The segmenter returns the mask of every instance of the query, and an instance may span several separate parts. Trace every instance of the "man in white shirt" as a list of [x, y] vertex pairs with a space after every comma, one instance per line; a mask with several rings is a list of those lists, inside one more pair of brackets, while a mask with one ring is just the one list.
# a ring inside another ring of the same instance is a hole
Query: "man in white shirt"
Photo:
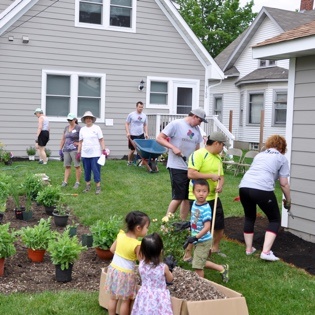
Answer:
[[132, 165], [132, 163], [134, 156], [135, 148], [130, 140], [137, 139], [143, 139], [148, 138], [148, 130], [147, 117], [143, 112], [144, 105], [140, 100], [136, 105], [136, 111], [130, 113], [127, 117], [125, 125], [127, 140], [128, 138], [128, 146], [130, 150], [128, 154], [128, 161], [127, 165]]

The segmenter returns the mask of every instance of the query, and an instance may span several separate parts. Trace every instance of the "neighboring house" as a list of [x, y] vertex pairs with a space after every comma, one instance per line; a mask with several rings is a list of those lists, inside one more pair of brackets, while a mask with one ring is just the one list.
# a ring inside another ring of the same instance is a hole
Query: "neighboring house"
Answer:
[[51, 124], [51, 138], [47, 146], [57, 157], [62, 131], [67, 124], [66, 117], [69, 112], [75, 113], [80, 118], [86, 110], [91, 110], [98, 118], [96, 123], [102, 128], [106, 145], [111, 149], [111, 157], [122, 158], [128, 151], [124, 125], [127, 114], [134, 110], [137, 101], [144, 101], [146, 114], [187, 114], [193, 107], [208, 107], [207, 90], [210, 80], [219, 80], [223, 78], [223, 73], [184, 21], [170, 0], [99, 0], [95, 1], [83, 0], [0, 0], [0, 139], [15, 156], [26, 156], [26, 147], [34, 144], [37, 125], [37, 120], [33, 113], [35, 108], [41, 107], [49, 117]]
[[[215, 58], [215, 60], [226, 76], [221, 84], [214, 83], [210, 91], [210, 100], [209, 115], [218, 115], [221, 122], [228, 128], [232, 126], [231, 132], [235, 137], [234, 146], [244, 149], [257, 149], [261, 138], [263, 143], [269, 135], [274, 134], [285, 135], [285, 127], [287, 100], [288, 60], [284, 60], [252, 59], [252, 46], [257, 43], [315, 19], [315, 11], [306, 11], [294, 12], [273, 8], [263, 7], [249, 28], [243, 33]], [[261, 127], [261, 110], [264, 110], [264, 117], [262, 129]]]
[[[287, 156], [290, 161], [290, 165], [291, 169], [290, 178], [292, 205], [291, 211], [294, 216], [294, 219], [286, 214], [284, 209], [283, 214], [282, 225], [286, 227], [293, 233], [308, 241], [315, 242], [315, 135], [315, 21], [312, 21], [294, 29], [260, 43], [253, 47], [253, 57], [259, 59], [279, 60], [290, 59], [288, 90], [288, 104], [286, 124], [286, 137], [288, 144], [288, 151]], [[311, 0], [311, 7], [313, 8], [313, 0]]]

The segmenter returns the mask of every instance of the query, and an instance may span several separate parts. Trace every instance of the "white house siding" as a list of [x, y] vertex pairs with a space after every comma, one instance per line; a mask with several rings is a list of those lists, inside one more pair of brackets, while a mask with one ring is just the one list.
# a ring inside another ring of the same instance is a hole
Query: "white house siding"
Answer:
[[[285, 135], [285, 126], [281, 127], [276, 127], [272, 125], [273, 117], [273, 96], [274, 90], [282, 90], [287, 89], [287, 83], [264, 83], [243, 85], [239, 87], [234, 86], [237, 81], [255, 70], [259, 68], [259, 60], [252, 59], [252, 46], [267, 39], [277, 35], [282, 32], [278, 25], [266, 17], [245, 48], [236, 62], [235, 66], [241, 74], [238, 78], [229, 78], [224, 80], [222, 84], [211, 89], [210, 106], [210, 110], [213, 111], [213, 95], [219, 94], [223, 94], [223, 123], [228, 129], [229, 125], [229, 113], [231, 109], [233, 112], [232, 132], [238, 141], [248, 143], [258, 143], [260, 138], [260, 127], [246, 124], [248, 113], [248, 100], [249, 92], [255, 91], [264, 93], [265, 97], [264, 103], [265, 117], [264, 132], [263, 137], [264, 141], [272, 134], [278, 134]], [[244, 95], [244, 100], [243, 125], [240, 127], [240, 96], [243, 91]], [[288, 69], [289, 65], [289, 60], [276, 61], [277, 66]]]
[[[200, 80], [200, 106], [204, 104], [204, 89], [205, 69], [179, 34], [154, 1], [137, 1], [137, 25], [135, 33], [131, 33], [78, 27], [74, 27], [75, 11], [75, 0], [61, 0], [52, 4], [51, 0], [41, 0], [4, 34], [0, 38], [0, 138], [16, 156], [26, 156], [25, 147], [34, 144], [37, 124], [37, 120], [33, 113], [34, 109], [41, 106], [42, 70], [74, 71], [106, 74], [105, 108], [105, 119], [113, 119], [113, 126], [106, 126], [104, 121], [97, 121], [103, 130], [106, 146], [111, 149], [112, 157], [121, 157], [127, 153], [127, 146], [124, 125], [127, 114], [135, 109], [136, 102], [140, 100], [145, 102], [147, 90], [139, 91], [137, 87], [142, 79], [146, 82], [147, 76]], [[47, 146], [57, 155], [62, 131], [67, 122], [51, 121], [51, 139]], [[13, 2], [8, 0], [1, 0], [0, 12]], [[30, 40], [28, 44], [22, 44], [22, 35], [28, 35]], [[8, 36], [14, 36], [14, 42], [8, 42]], [[145, 112], [152, 113], [157, 111], [145, 109]]]
[[310, 241], [315, 242], [315, 194], [314, 196], [315, 187], [315, 121], [315, 55], [309, 57], [297, 58], [296, 63], [295, 93], [294, 100], [291, 161], [291, 175], [290, 179], [292, 200], [293, 204], [292, 209], [295, 219], [293, 220], [289, 218], [288, 227], [292, 232]]

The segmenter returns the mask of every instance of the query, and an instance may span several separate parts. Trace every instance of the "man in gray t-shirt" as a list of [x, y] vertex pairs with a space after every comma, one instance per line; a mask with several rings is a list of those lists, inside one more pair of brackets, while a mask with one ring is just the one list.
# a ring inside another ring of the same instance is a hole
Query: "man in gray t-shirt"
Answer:
[[144, 107], [143, 103], [139, 101], [136, 105], [136, 111], [130, 113], [127, 118], [125, 124], [126, 134], [128, 141], [128, 146], [130, 150], [128, 154], [128, 161], [127, 165], [132, 165], [132, 163], [134, 156], [135, 148], [130, 140], [137, 139], [143, 139], [148, 138], [148, 130], [147, 117], [143, 112], [143, 107]]
[[156, 138], [157, 142], [169, 149], [168, 156], [167, 167], [169, 170], [172, 189], [172, 200], [169, 205], [166, 215], [169, 213], [174, 213], [181, 204], [180, 214], [181, 219], [185, 220], [189, 212], [188, 190], [189, 184], [189, 180], [187, 176], [188, 167], [187, 166], [187, 162], [189, 157], [195, 150], [199, 149], [200, 144], [203, 140], [199, 126], [203, 122], [207, 123], [205, 118], [206, 114], [202, 108], [198, 108], [191, 111], [188, 116], [183, 119], [174, 120], [168, 124]]

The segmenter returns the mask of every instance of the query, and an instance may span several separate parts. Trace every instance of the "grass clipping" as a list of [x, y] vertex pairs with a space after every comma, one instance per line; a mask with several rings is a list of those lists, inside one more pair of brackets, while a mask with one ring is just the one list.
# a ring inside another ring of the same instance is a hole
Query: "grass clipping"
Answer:
[[[172, 284], [167, 286], [169, 290], [172, 297], [189, 301], [200, 301], [207, 300], [224, 299], [228, 298], [224, 294], [220, 292], [208, 281], [203, 278], [199, 277], [195, 272], [178, 267], [175, 267], [173, 271], [174, 279]], [[138, 282], [141, 286], [140, 276], [138, 274]]]

